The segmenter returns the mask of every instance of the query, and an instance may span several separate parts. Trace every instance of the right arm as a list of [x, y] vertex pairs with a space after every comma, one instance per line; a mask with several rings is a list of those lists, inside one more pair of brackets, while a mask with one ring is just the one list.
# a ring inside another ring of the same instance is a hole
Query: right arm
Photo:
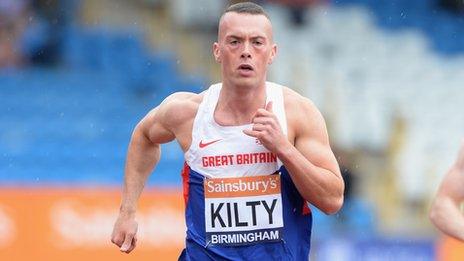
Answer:
[[126, 160], [124, 184], [119, 215], [113, 229], [111, 241], [119, 247], [122, 252], [129, 253], [135, 248], [137, 239], [136, 235], [137, 231], [137, 223], [135, 220], [135, 215], [137, 207], [137, 203], [146, 181], [149, 175], [154, 169], [160, 158], [161, 151], [160, 144], [175, 140], [175, 135], [169, 128], [169, 118], [165, 115], [171, 110], [170, 101], [173, 98], [170, 96], [160, 105], [151, 111], [138, 123], [133, 132], [130, 141]]
[[462, 241], [464, 241], [464, 215], [460, 208], [464, 200], [464, 143], [463, 141], [457, 160], [443, 179], [432, 205], [430, 212], [430, 218], [437, 228], [446, 234]]
[[124, 186], [122, 196], [122, 200], [120, 212], [125, 214], [132, 215], [135, 213], [138, 199], [144, 187], [144, 185], [149, 175], [159, 161], [161, 152], [160, 148], [160, 144], [171, 141], [175, 138], [174, 134], [167, 129], [163, 124], [163, 108], [157, 107], [148, 114], [135, 128], [130, 141], [126, 160]]

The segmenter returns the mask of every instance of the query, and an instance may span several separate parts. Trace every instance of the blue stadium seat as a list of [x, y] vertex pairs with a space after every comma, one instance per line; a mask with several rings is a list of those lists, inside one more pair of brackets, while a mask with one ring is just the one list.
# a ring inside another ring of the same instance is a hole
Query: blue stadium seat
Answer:
[[[68, 27], [65, 48], [65, 60], [69, 69], [31, 69], [12, 74], [0, 74], [0, 110], [7, 112], [0, 115], [0, 129], [9, 132], [0, 136], [0, 150], [7, 152], [0, 156], [0, 179], [3, 184], [26, 184], [30, 185], [65, 184], [120, 184], [122, 179], [125, 156], [131, 133], [136, 123], [165, 97], [175, 91], [189, 91], [200, 92], [205, 86], [205, 79], [195, 76], [185, 77], [177, 71], [177, 58], [171, 53], [151, 53], [144, 45], [140, 34], [97, 29], [87, 30]], [[184, 161], [182, 153], [175, 142], [163, 146], [163, 158], [154, 177], [150, 178], [149, 184], [178, 184], [180, 180], [180, 171]]]
[[341, 5], [354, 4], [366, 6], [371, 9], [376, 16], [379, 26], [388, 30], [397, 30], [409, 28], [415, 28], [425, 33], [431, 40], [431, 46], [438, 52], [444, 55], [454, 55], [464, 52], [464, 18], [451, 14], [439, 9], [437, 1], [427, 0], [413, 0], [409, 1], [395, 0], [337, 0], [334, 5]]

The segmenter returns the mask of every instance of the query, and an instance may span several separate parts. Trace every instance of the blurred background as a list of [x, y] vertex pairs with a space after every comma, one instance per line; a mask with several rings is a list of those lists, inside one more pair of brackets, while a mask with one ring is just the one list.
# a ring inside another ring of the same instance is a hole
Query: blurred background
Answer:
[[[118, 210], [126, 149], [133, 127], [152, 108], [170, 93], [178, 91], [200, 92], [220, 79], [220, 71], [211, 54], [212, 43], [216, 40], [218, 18], [228, 4], [241, 1], [201, 0], [0, 0], [0, 260], [176, 260], [183, 246], [185, 229], [180, 171], [184, 160], [179, 145], [174, 142], [162, 146], [162, 160], [150, 179], [140, 202], [138, 248], [127, 257], [110, 244], [110, 235]], [[464, 260], [464, 245], [442, 236], [430, 223], [427, 216], [429, 205], [441, 179], [453, 161], [464, 133], [464, 2], [458, 0], [275, 0], [259, 1], [271, 17], [279, 55], [269, 70], [269, 80], [291, 87], [314, 101], [326, 119], [332, 144], [346, 182], [345, 205], [337, 215], [326, 216], [313, 207], [314, 224], [311, 260]]]

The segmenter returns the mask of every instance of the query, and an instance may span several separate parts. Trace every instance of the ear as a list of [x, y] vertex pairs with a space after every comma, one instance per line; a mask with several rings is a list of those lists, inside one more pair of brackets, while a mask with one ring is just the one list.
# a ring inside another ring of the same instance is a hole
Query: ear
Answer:
[[213, 45], [213, 55], [216, 61], [216, 62], [221, 63], [221, 57], [220, 53], [219, 44], [216, 42], [214, 42]]
[[270, 56], [268, 62], [269, 65], [272, 64], [273, 61], [277, 53], [277, 46], [278, 45], [274, 44], [273, 43]]

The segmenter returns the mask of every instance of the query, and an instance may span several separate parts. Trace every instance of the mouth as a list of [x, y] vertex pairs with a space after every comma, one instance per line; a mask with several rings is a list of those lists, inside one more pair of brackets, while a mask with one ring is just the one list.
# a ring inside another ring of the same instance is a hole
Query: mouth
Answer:
[[238, 68], [239, 70], [244, 71], [250, 71], [250, 72], [254, 70], [252, 66], [248, 64], [241, 64]]

